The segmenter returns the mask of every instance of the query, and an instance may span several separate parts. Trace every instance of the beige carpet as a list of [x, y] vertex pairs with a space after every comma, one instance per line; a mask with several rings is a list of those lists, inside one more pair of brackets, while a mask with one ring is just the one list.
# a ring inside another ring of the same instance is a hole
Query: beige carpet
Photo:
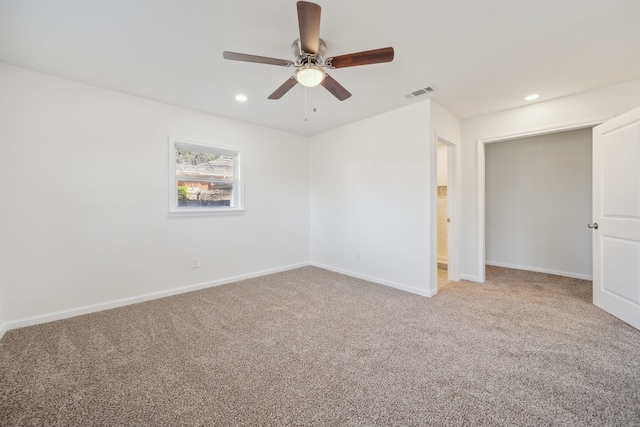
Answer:
[[225, 426], [306, 425], [329, 426], [535, 426], [640, 425], [640, 332], [591, 305], [591, 282], [489, 267], [485, 286], [467, 282], [449, 282], [436, 297], [429, 299], [311, 267], [296, 270], [122, 308], [8, 332], [0, 343], [0, 426]]

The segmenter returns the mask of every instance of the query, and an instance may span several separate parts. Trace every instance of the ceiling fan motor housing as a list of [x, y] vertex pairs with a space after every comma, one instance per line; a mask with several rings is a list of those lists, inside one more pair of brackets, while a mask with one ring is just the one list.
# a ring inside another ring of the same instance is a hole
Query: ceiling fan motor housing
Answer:
[[325, 42], [321, 39], [319, 39], [318, 48], [318, 52], [314, 54], [312, 53], [305, 52], [302, 48], [300, 39], [296, 39], [292, 44], [292, 52], [295, 59], [295, 65], [299, 66], [310, 63], [322, 66], [324, 65], [324, 57], [326, 53], [326, 46]]

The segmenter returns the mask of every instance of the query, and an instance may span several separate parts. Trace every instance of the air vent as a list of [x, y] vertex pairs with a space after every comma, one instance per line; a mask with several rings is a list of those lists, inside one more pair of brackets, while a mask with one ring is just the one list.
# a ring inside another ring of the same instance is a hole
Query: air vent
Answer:
[[434, 91], [433, 87], [427, 86], [429, 87], [422, 88], [410, 93], [405, 95], [406, 98], [412, 98], [420, 96]]

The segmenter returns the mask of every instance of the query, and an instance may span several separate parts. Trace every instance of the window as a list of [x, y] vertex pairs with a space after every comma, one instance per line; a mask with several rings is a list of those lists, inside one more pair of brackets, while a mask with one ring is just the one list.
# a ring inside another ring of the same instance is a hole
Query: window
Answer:
[[242, 200], [241, 173], [240, 163], [241, 156], [239, 151], [178, 139], [170, 138], [169, 149], [170, 201], [170, 213], [191, 215], [237, 213], [243, 213]]

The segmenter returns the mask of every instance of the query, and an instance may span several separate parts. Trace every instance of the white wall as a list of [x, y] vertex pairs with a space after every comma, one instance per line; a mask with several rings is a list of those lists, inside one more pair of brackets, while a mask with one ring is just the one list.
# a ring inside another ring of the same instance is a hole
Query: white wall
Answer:
[[311, 261], [316, 265], [423, 295], [435, 295], [437, 291], [437, 272], [436, 265], [437, 247], [436, 234], [437, 164], [436, 148], [439, 137], [458, 145], [460, 140], [460, 121], [445, 109], [430, 99], [340, 128], [311, 138]]
[[[0, 117], [1, 123], [0, 158], [0, 279], [5, 321], [15, 327], [125, 303], [146, 296], [156, 296], [305, 264], [309, 261], [309, 139], [65, 80], [0, 64]], [[168, 135], [209, 142], [243, 150], [245, 161], [245, 215], [168, 219]], [[191, 258], [199, 258], [200, 269], [191, 269]]]
[[430, 102], [420, 102], [407, 107], [354, 123], [311, 138], [311, 260], [316, 265], [424, 295], [430, 295], [430, 174]]
[[478, 140], [496, 139], [509, 136], [516, 136], [606, 119], [630, 110], [640, 105], [640, 80], [595, 90], [532, 105], [469, 119], [462, 121], [462, 212], [461, 273], [465, 279], [478, 280], [482, 277], [479, 259], [478, 188]]
[[568, 131], [488, 144], [485, 146], [486, 264], [520, 269], [544, 272], [586, 279], [592, 279], [592, 231], [585, 226], [592, 220], [592, 132], [590, 128]]
[[[442, 138], [450, 143], [455, 145], [459, 144], [461, 137], [461, 123], [459, 119], [435, 101], [429, 101], [430, 107], [430, 117], [431, 129], [434, 135], [438, 138]], [[436, 139], [432, 142], [434, 143], [433, 147], [436, 151], [438, 140]]]

